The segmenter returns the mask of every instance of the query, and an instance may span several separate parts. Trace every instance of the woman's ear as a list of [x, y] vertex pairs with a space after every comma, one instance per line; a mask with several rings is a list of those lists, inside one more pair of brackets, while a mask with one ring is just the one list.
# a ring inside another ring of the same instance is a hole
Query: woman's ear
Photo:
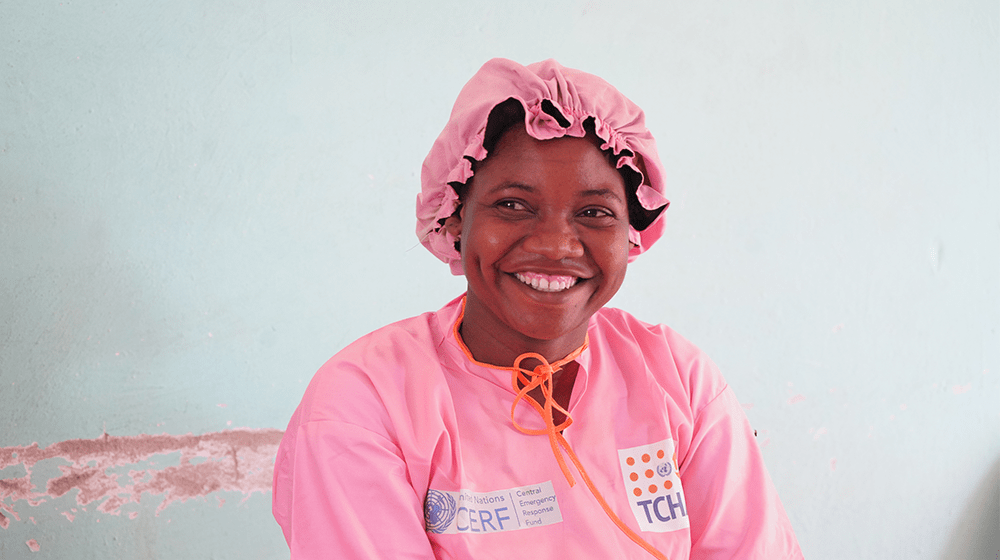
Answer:
[[460, 237], [462, 229], [462, 207], [460, 206], [455, 212], [444, 221], [443, 228], [457, 238]]
[[442, 227], [456, 239], [456, 250], [461, 250], [459, 245], [462, 231], [462, 221], [463, 207], [459, 206], [454, 213], [445, 220]]

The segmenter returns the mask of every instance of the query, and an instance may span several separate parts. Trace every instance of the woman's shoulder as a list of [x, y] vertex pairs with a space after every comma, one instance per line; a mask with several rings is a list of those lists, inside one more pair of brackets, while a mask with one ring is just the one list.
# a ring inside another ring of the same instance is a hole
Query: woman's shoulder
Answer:
[[375, 330], [361, 337], [345, 347], [331, 358], [328, 364], [354, 363], [360, 365], [375, 365], [382, 367], [392, 364], [411, 365], [415, 355], [434, 353], [448, 335], [460, 311], [461, 298], [450, 302], [440, 309], [397, 321]]
[[692, 342], [667, 325], [650, 323], [639, 319], [620, 309], [605, 307], [592, 318], [589, 333], [592, 348], [596, 351], [615, 355], [615, 361], [628, 363], [628, 369], [633, 372], [644, 372], [654, 378], [656, 383], [671, 391], [681, 390], [688, 395], [692, 406], [696, 411], [718, 395], [728, 386], [717, 366], [708, 355]]
[[353, 362], [363, 364], [375, 362], [381, 365], [389, 363], [409, 360], [410, 352], [433, 349], [439, 342], [442, 334], [438, 326], [438, 312], [429, 312], [391, 323], [362, 336], [339, 351], [331, 358], [330, 362]]
[[310, 382], [302, 401], [302, 406], [309, 411], [310, 420], [316, 420], [326, 416], [332, 410], [350, 410], [360, 403], [381, 404], [378, 408], [388, 407], [397, 400], [407, 398], [406, 392], [412, 390], [415, 372], [419, 372], [419, 378], [425, 387], [432, 384], [435, 378], [440, 376], [439, 349], [449, 332], [448, 323], [453, 311], [453, 301], [440, 310], [397, 321], [366, 334], [343, 348], [321, 366]]
[[703, 352], [694, 344], [667, 325], [651, 323], [639, 319], [627, 312], [616, 308], [604, 307], [595, 314], [591, 322], [591, 337], [595, 331], [602, 336], [633, 339], [642, 346], [667, 347], [673, 351], [693, 356], [705, 356]]

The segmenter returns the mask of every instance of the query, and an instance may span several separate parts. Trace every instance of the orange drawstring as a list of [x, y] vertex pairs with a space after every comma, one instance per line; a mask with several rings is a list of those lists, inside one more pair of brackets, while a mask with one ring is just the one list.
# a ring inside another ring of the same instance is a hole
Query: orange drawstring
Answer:
[[[570, 414], [552, 399], [553, 374], [561, 370], [562, 366], [576, 359], [587, 346], [586, 340], [583, 345], [568, 356], [552, 364], [539, 354], [530, 352], [519, 355], [512, 366], [512, 385], [517, 394], [511, 407], [511, 421], [516, 429], [527, 435], [547, 435], [556, 460], [570, 487], [575, 486], [575, 481], [565, 461], [559, 448], [563, 448], [576, 468], [585, 484], [608, 516], [624, 534], [658, 560], [668, 560], [666, 556], [652, 546], [623, 522], [614, 512], [593, 483], [561, 431], [573, 423]], [[541, 415], [545, 425], [545, 429], [530, 429], [522, 426], [515, 420], [515, 412], [518, 402], [527, 401]], [[530, 357], [542, 363], [531, 371], [520, 368], [520, 363]], [[540, 405], [527, 393], [540, 386], [544, 402]], [[565, 420], [558, 425], [554, 425], [553, 408], [565, 414]]]
[[[553, 383], [553, 374], [561, 370], [563, 365], [572, 361], [582, 353], [586, 346], [586, 342], [582, 346], [565, 358], [550, 365], [544, 357], [536, 353], [523, 353], [514, 361], [512, 372], [512, 383], [515, 391], [518, 391], [511, 408], [511, 420], [516, 429], [528, 435], [540, 435], [547, 434], [554, 455], [570, 487], [575, 486], [575, 481], [559, 449], [560, 445], [565, 445], [568, 453], [573, 454], [564, 437], [561, 442], [561, 431], [572, 424], [572, 419], [567, 411], [552, 399]], [[522, 400], [528, 402], [542, 417], [546, 425], [545, 429], [529, 429], [522, 426], [515, 420], [515, 409]], [[523, 359], [534, 358], [543, 363], [530, 372], [519, 367]], [[539, 386], [544, 398], [543, 404], [539, 405], [528, 393]], [[559, 426], [554, 425], [553, 408], [564, 414], [565, 419]], [[519, 384], [524, 386], [519, 390]]]
[[[564, 449], [586, 485], [607, 515], [624, 534], [658, 560], [669, 560], [666, 556], [644, 540], [621, 520], [614, 512], [597, 489], [561, 431], [572, 424], [572, 419], [569, 413], [556, 402], [552, 396], [553, 386], [553, 374], [561, 370], [562, 366], [576, 359], [588, 345], [589, 336], [579, 348], [564, 358], [550, 365], [543, 356], [536, 353], [521, 354], [510, 368], [481, 363], [474, 358], [462, 339], [460, 329], [464, 316], [465, 300], [463, 296], [461, 311], [453, 327], [453, 333], [460, 348], [473, 363], [497, 369], [510, 369], [512, 373], [512, 384], [516, 395], [511, 408], [511, 420], [516, 429], [527, 435], [547, 435], [556, 460], [570, 487], [575, 486], [575, 481], [559, 448]], [[529, 429], [518, 424], [514, 417], [517, 404], [522, 401], [526, 401], [541, 415], [545, 425], [545, 429]], [[520, 368], [520, 363], [527, 358], [534, 358], [542, 363], [531, 371]], [[541, 387], [544, 403], [540, 405], [528, 393], [536, 387]], [[554, 424], [552, 409], [561, 411], [566, 419], [558, 425]], [[519, 388], [519, 383], [525, 386]]]

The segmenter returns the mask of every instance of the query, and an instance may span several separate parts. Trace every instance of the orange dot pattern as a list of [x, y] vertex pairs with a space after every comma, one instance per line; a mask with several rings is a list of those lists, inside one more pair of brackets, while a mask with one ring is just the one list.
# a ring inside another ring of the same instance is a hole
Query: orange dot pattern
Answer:
[[[636, 497], [640, 497], [646, 492], [654, 494], [659, 491], [659, 485], [655, 484], [649, 484], [646, 488], [638, 487], [633, 488], [632, 492]], [[638, 482], [640, 478], [640, 472], [630, 472], [628, 478], [633, 482]], [[649, 453], [645, 453], [638, 459], [643, 463], [649, 463], [652, 459]], [[653, 469], [646, 469], [642, 474], [648, 479], [652, 479], [655, 472]], [[635, 466], [637, 462], [635, 457], [627, 457], [625, 462], [629, 466]], [[662, 485], [665, 490], [670, 490], [673, 486], [672, 480], [665, 480]], [[656, 458], [661, 460], [665, 457], [665, 453], [663, 449], [658, 449], [655, 454]], [[676, 469], [676, 452], [672, 457], [674, 465]]]

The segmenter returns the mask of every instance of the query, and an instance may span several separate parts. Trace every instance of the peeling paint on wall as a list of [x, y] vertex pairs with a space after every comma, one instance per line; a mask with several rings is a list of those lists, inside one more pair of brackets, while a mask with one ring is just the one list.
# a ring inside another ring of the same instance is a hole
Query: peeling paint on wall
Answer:
[[[283, 431], [272, 429], [237, 429], [199, 435], [172, 435], [104, 436], [94, 439], [78, 439], [58, 442], [43, 449], [36, 445], [0, 448], [0, 473], [11, 467], [5, 478], [0, 478], [0, 527], [6, 529], [10, 523], [9, 515], [21, 520], [13, 506], [20, 501], [34, 508], [77, 489], [75, 504], [84, 509], [93, 503], [100, 512], [120, 516], [124, 505], [138, 502], [144, 493], [164, 498], [156, 510], [157, 515], [172, 502], [201, 497], [220, 491], [237, 491], [249, 497], [253, 492], [270, 492], [274, 459]], [[78, 509], [66, 504], [59, 512], [72, 522]], [[53, 465], [58, 466], [59, 475], [42, 480], [45, 471], [54, 471]], [[133, 520], [139, 513], [132, 510], [127, 516]]]

